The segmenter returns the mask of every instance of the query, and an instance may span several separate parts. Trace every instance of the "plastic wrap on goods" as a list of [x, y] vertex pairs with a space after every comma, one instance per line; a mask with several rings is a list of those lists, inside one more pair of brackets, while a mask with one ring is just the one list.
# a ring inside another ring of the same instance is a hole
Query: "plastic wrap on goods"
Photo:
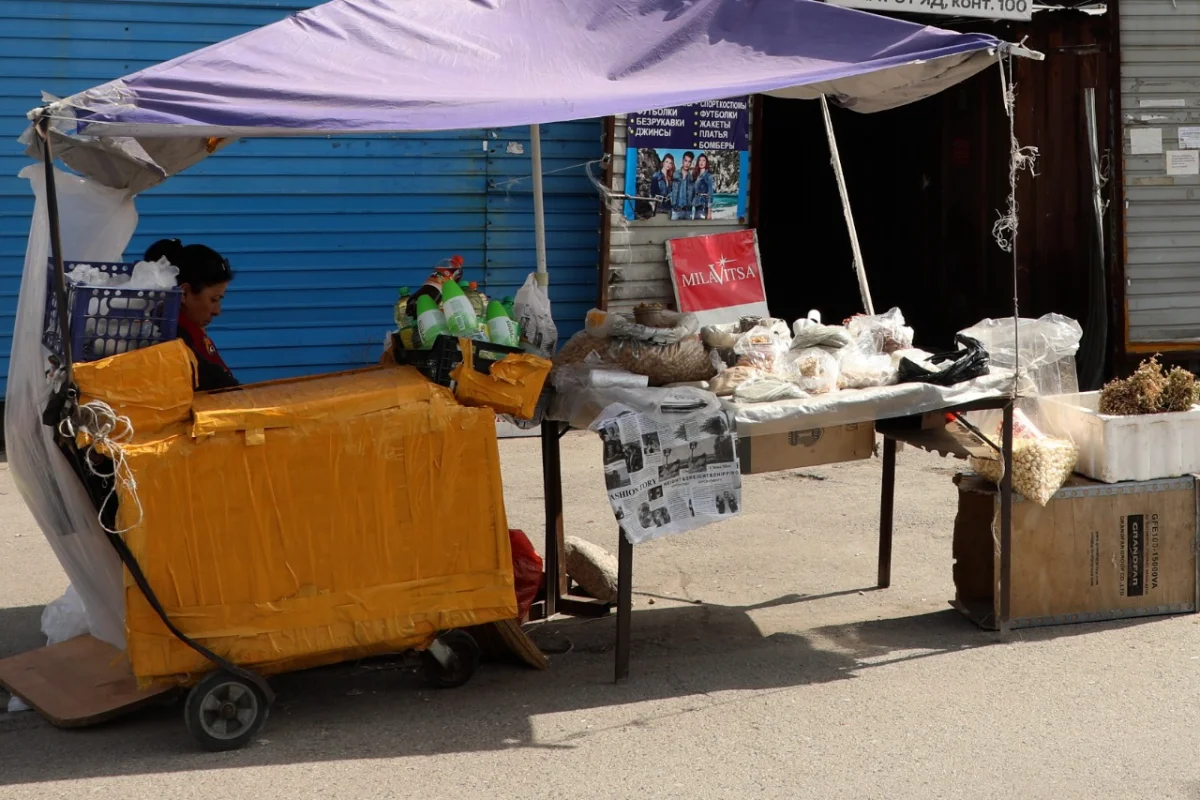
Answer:
[[605, 363], [613, 364], [631, 372], [647, 376], [653, 386], [707, 380], [715, 374], [714, 366], [698, 334], [700, 326], [695, 316], [664, 312], [663, 316], [672, 323], [672, 327], [651, 327], [640, 325], [619, 315], [594, 309], [588, 313], [586, 328], [571, 338], [554, 359], [555, 367], [583, 362], [593, 354]]
[[[355, 372], [286, 381], [194, 397], [192, 422], [183, 421], [137, 436], [124, 450], [135, 479], [144, 517], [124, 538], [170, 616], [185, 633], [231, 661], [270, 673], [425, 645], [436, 631], [516, 617], [517, 610], [493, 411], [460, 406], [450, 393], [408, 367], [379, 367]], [[131, 579], [125, 578], [127, 649], [135, 675], [144, 679], [207, 671], [211, 666], [168, 632]], [[137, 510], [129, 488], [121, 488], [118, 527], [134, 524]], [[105, 400], [103, 380], [91, 390]]]
[[913, 347], [914, 329], [905, 325], [903, 314], [898, 308], [892, 308], [887, 313], [876, 315], [858, 315], [847, 320], [846, 326], [852, 339], [866, 346], [869, 352], [890, 354], [896, 351]]
[[[1024, 396], [1073, 394], [1078, 392], [1078, 381], [1075, 360], [1082, 336], [1082, 328], [1076, 320], [1052, 312], [1037, 319], [1020, 318], [1015, 326], [1012, 318], [986, 319], [959, 333], [976, 340], [988, 351], [991, 365], [1012, 371], [1017, 366], [1019, 346], [1020, 376], [1019, 393]], [[1014, 344], [1014, 327], [1017, 340]]]

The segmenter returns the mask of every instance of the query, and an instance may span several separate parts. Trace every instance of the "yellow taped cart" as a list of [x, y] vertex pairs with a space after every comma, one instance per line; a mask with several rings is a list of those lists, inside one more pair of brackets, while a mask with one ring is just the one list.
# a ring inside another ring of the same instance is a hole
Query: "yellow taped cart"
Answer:
[[[184, 714], [188, 729], [201, 745], [212, 750], [234, 749], [248, 742], [264, 723], [272, 695], [262, 676], [390, 653], [422, 650], [425, 674], [435, 687], [453, 687], [469, 679], [480, 658], [479, 646], [465, 628], [518, 617], [495, 425], [495, 410], [469, 407], [410, 367], [387, 365], [350, 372], [257, 385], [214, 394], [193, 394], [194, 355], [179, 340], [74, 367], [81, 403], [100, 399], [129, 420], [136, 434], [115, 453], [133, 482], [118, 482], [114, 526], [162, 609], [156, 612], [133, 570], [125, 570], [126, 656], [138, 689], [125, 685], [130, 702], [170, 687], [191, 686]], [[517, 379], [475, 389], [486, 397], [539, 393], [550, 364], [525, 356], [515, 358]], [[222, 670], [185, 638], [218, 657]]]

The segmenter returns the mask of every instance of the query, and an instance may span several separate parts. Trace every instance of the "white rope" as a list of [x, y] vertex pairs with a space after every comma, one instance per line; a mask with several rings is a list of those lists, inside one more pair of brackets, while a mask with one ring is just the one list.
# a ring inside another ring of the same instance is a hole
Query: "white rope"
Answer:
[[[60, 422], [58, 430], [63, 437], [76, 440], [79, 434], [83, 434], [91, 440], [83, 453], [83, 459], [89, 472], [94, 476], [114, 481], [99, 510], [98, 517], [102, 528], [110, 534], [123, 535], [141, 523], [144, 513], [137, 491], [137, 484], [126, 458], [123, 445], [132, 440], [135, 431], [129, 418], [118, 414], [107, 404], [101, 401], [92, 401], [78, 406], [74, 414]], [[137, 510], [137, 519], [126, 528], [115, 530], [108, 528], [104, 521], [104, 513], [109, 503], [116, 494], [118, 486], [123, 487], [133, 500]], [[114, 465], [111, 473], [98, 470], [92, 457], [96, 453], [109, 457]]]
[[1007, 213], [1001, 216], [994, 225], [993, 234], [1000, 248], [1012, 255], [1014, 350], [1014, 372], [1011, 396], [1015, 399], [1019, 392], [1021, 360], [1019, 346], [1019, 281], [1017, 240], [1019, 224], [1018, 205], [1016, 198], [1019, 175], [1022, 170], [1028, 170], [1033, 178], [1037, 176], [1035, 161], [1040, 154], [1036, 146], [1021, 147], [1015, 132], [1015, 113], [1016, 89], [1012, 74], [1013, 67], [1011, 54], [1003, 54], [999, 61], [999, 67], [1003, 102], [1009, 124], [1010, 144], [1009, 189]]
[[1016, 196], [1019, 174], [1023, 170], [1028, 170], [1033, 177], [1037, 177], [1036, 160], [1040, 155], [1037, 146], [1021, 146], [1015, 132], [1015, 114], [1016, 88], [1011, 74], [1012, 68], [1012, 55], [1003, 55], [999, 62], [999, 67], [1003, 102], [1009, 124], [1010, 144], [1009, 185], [1010, 190], [1007, 200], [1007, 212], [999, 217], [993, 228], [993, 235], [998, 245], [1003, 251], [1013, 253], [1015, 259], [1017, 232], [1019, 223], [1018, 206]]

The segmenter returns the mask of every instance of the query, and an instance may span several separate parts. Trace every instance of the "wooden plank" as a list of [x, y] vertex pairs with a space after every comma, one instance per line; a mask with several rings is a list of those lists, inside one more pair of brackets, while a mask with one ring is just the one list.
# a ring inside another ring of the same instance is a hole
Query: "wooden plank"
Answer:
[[89, 635], [84, 635], [56, 645], [40, 648], [0, 661], [0, 684], [36, 710], [53, 725], [63, 728], [81, 727], [98, 723], [137, 709], [177, 689], [173, 685], [158, 684], [146, 689], [139, 689], [125, 654], [112, 646]]
[[514, 656], [522, 662], [538, 670], [549, 669], [549, 659], [525, 633], [517, 620], [505, 620], [472, 627], [468, 631], [476, 638], [486, 658], [500, 659], [506, 655]]

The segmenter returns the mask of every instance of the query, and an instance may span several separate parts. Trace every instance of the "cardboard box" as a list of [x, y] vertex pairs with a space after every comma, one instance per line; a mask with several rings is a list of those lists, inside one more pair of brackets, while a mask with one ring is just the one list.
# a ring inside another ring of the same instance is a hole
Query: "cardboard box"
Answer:
[[[1109, 485], [1074, 476], [1044, 508], [1015, 495], [1013, 510], [1010, 626], [1017, 628], [1197, 611], [1197, 482], [1195, 477]], [[959, 475], [959, 508], [953, 537], [955, 605], [984, 628], [996, 629], [999, 612], [999, 494], [996, 487], [973, 475]]]
[[760, 435], [738, 435], [738, 453], [742, 474], [755, 474], [865, 459], [874, 455], [875, 431], [872, 422]]

